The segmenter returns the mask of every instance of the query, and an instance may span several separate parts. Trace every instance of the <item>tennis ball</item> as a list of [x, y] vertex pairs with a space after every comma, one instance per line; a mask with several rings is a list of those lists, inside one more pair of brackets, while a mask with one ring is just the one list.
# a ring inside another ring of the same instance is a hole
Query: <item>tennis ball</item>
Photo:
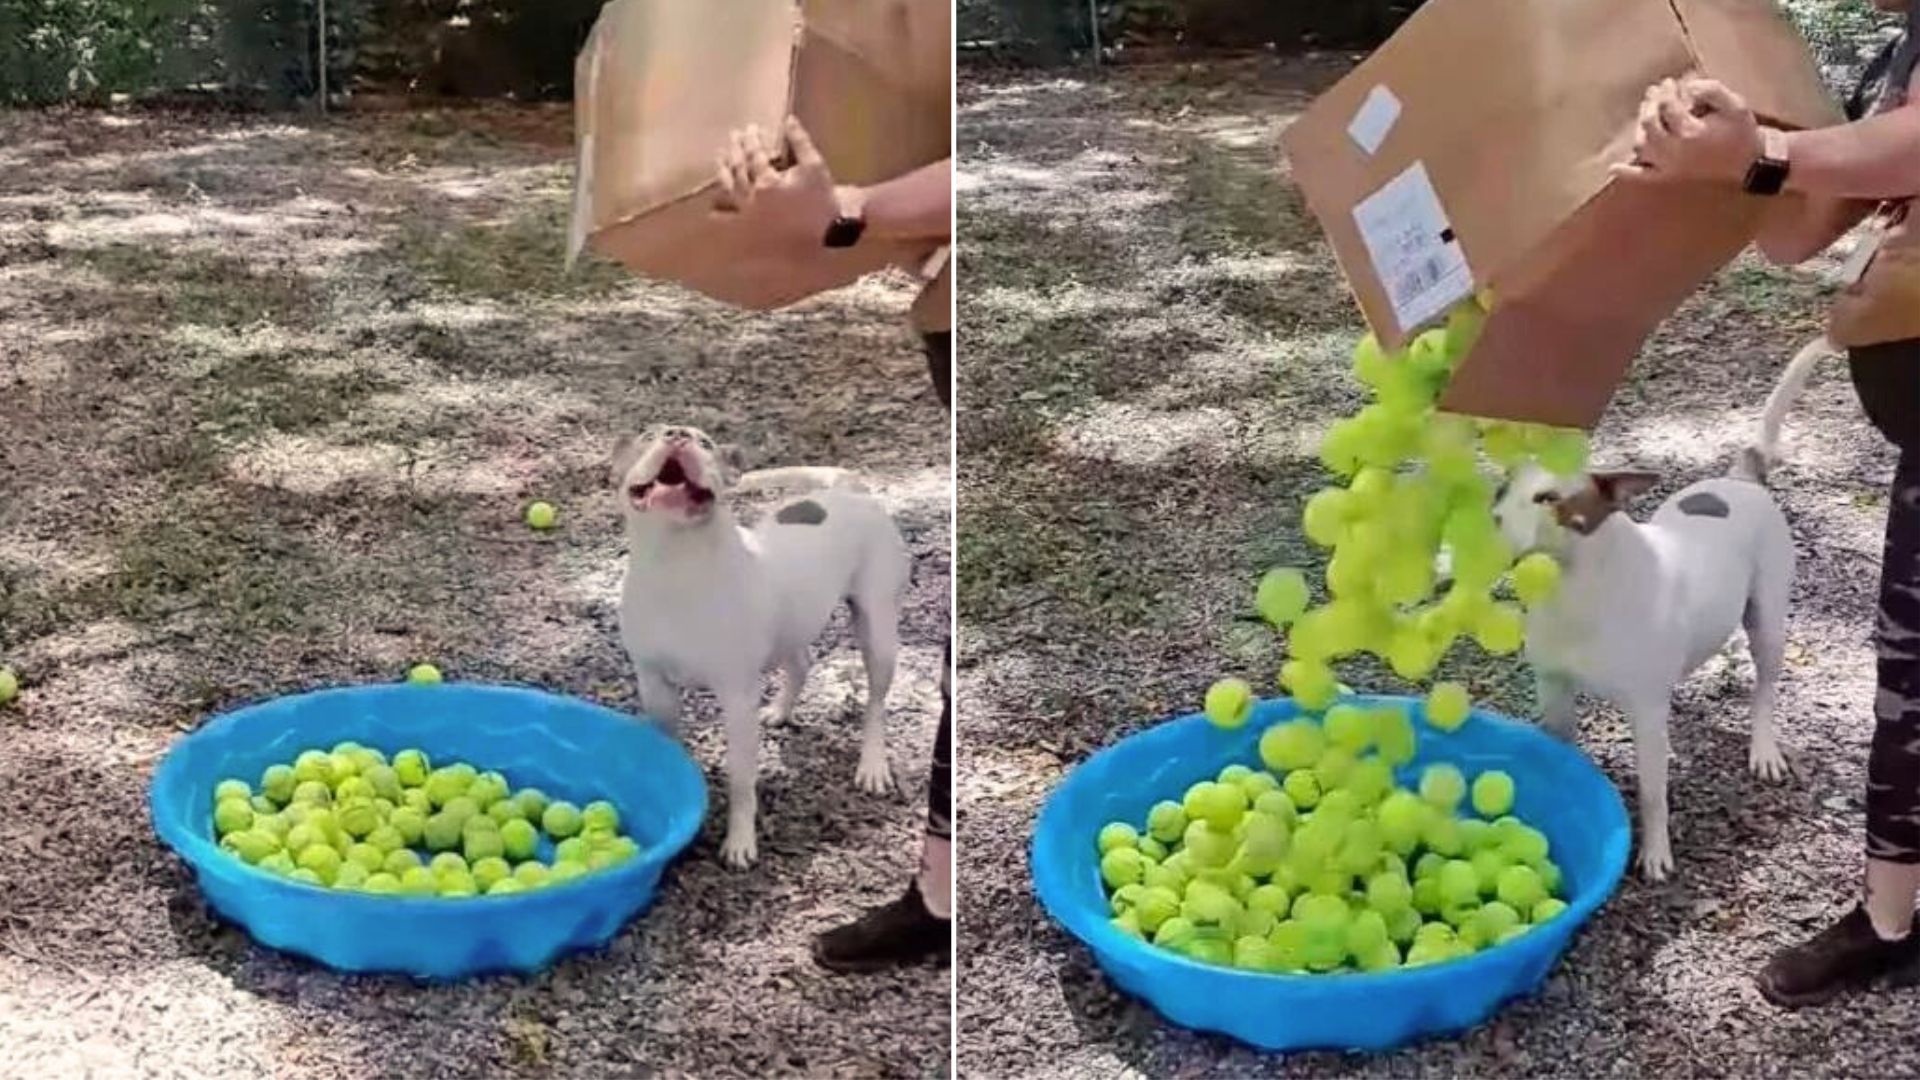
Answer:
[[1358, 762], [1353, 752], [1339, 747], [1330, 747], [1311, 768], [1322, 791], [1330, 793], [1344, 785], [1352, 774]]
[[[1502, 841], [1502, 847], [1512, 860], [1534, 864], [1548, 864], [1549, 843], [1544, 834], [1530, 827], [1524, 827]], [[1542, 866], [1543, 877], [1549, 876]], [[1557, 867], [1552, 875], [1557, 877]], [[1553, 887], [1550, 881], [1549, 886], [1550, 892]]]
[[577, 836], [562, 840], [554, 846], [554, 863], [573, 862], [584, 864], [590, 852], [590, 848], [585, 839]]
[[1244, 679], [1226, 678], [1215, 682], [1206, 693], [1204, 701], [1204, 712], [1211, 724], [1223, 729], [1235, 729], [1243, 725], [1250, 714], [1253, 700], [1252, 688]]
[[585, 864], [590, 871], [600, 871], [611, 867], [618, 861], [611, 851], [603, 849], [591, 849]]
[[1523, 605], [1530, 609], [1536, 607], [1552, 598], [1558, 590], [1562, 575], [1561, 567], [1551, 556], [1543, 552], [1534, 552], [1520, 559], [1513, 567], [1511, 576], [1514, 592]]
[[1288, 773], [1282, 785], [1282, 790], [1299, 810], [1308, 810], [1314, 808], [1320, 801], [1322, 794], [1319, 782], [1314, 773], [1308, 769], [1297, 769]]
[[404, 848], [386, 853], [383, 863], [383, 870], [398, 877], [404, 876], [407, 871], [422, 866], [422, 861], [419, 855], [411, 849]]
[[[1133, 848], [1123, 848], [1110, 851], [1101, 857], [1100, 866], [1102, 878], [1110, 888], [1118, 888], [1124, 885], [1139, 883], [1145, 871], [1146, 861], [1139, 851]], [[594, 855], [599, 853], [589, 850], [586, 857], [587, 864], [591, 867]]]
[[1490, 823], [1474, 818], [1458, 819], [1458, 826], [1464, 851], [1471, 854], [1490, 848], [1498, 842]]
[[457, 871], [436, 877], [438, 896], [449, 898], [465, 898], [478, 895], [478, 890], [470, 873], [463, 871]]
[[1436, 879], [1440, 899], [1443, 907], [1454, 907], [1477, 902], [1480, 895], [1480, 879], [1473, 865], [1467, 861], [1454, 859], [1443, 865]]
[[230, 799], [217, 805], [214, 814], [214, 822], [217, 832], [221, 836], [246, 830], [252, 826], [255, 815], [253, 809], [246, 799]]
[[502, 774], [492, 771], [481, 774], [473, 780], [465, 794], [482, 811], [489, 809], [494, 803], [510, 798], [510, 785]]
[[250, 802], [253, 796], [253, 792], [245, 782], [237, 779], [227, 779], [218, 783], [214, 790], [214, 800], [216, 805], [231, 799], [237, 799]]
[[517, 800], [511, 797], [499, 799], [488, 805], [485, 812], [487, 816], [497, 824], [504, 826], [507, 822], [517, 820], [525, 821], [525, 816]]
[[11, 703], [18, 696], [19, 688], [19, 681], [16, 673], [11, 667], [0, 667], [0, 707]]
[[290, 831], [293, 824], [283, 814], [277, 813], [260, 814], [256, 812], [253, 825], [254, 829], [274, 837], [276, 841], [283, 841]]
[[470, 873], [470, 866], [460, 853], [448, 851], [434, 855], [427, 866], [438, 878], [454, 873]]
[[1348, 492], [1333, 488], [1319, 490], [1308, 499], [1303, 509], [1302, 524], [1308, 539], [1322, 548], [1331, 549], [1341, 540], [1354, 509], [1353, 499]]
[[1360, 466], [1363, 448], [1368, 437], [1363, 425], [1357, 422], [1357, 418], [1344, 418], [1331, 425], [1323, 437], [1318, 449], [1318, 456], [1324, 467], [1337, 476], [1351, 476]]
[[543, 501], [535, 501], [526, 508], [525, 519], [528, 526], [536, 530], [547, 530], [553, 528], [557, 516], [554, 507]]
[[1316, 764], [1326, 747], [1326, 739], [1320, 726], [1307, 719], [1297, 719], [1270, 726], [1260, 737], [1258, 751], [1261, 763], [1278, 774], [1311, 767]]
[[1515, 785], [1511, 776], [1502, 770], [1489, 770], [1481, 773], [1474, 779], [1471, 791], [1471, 804], [1476, 812], [1483, 817], [1492, 818], [1509, 812], [1513, 807], [1515, 795]]
[[390, 824], [381, 824], [365, 837], [365, 843], [381, 852], [382, 856], [407, 846], [405, 838], [397, 828]]
[[1264, 573], [1256, 588], [1255, 606], [1262, 618], [1277, 628], [1293, 623], [1306, 611], [1311, 597], [1305, 576], [1300, 570], [1292, 568], [1276, 568]]
[[427, 867], [415, 866], [403, 871], [399, 878], [400, 892], [407, 895], [426, 896], [435, 895], [438, 891], [438, 878]]
[[330, 756], [324, 752], [316, 750], [310, 750], [299, 753], [294, 764], [294, 775], [297, 783], [317, 782], [325, 786], [330, 786], [332, 779], [332, 764]]
[[493, 883], [490, 887], [483, 889], [486, 896], [499, 896], [516, 894], [528, 891], [528, 887], [516, 879], [509, 876]]
[[1235, 924], [1242, 910], [1241, 906], [1228, 889], [1208, 881], [1197, 880], [1190, 883], [1182, 900], [1180, 914], [1197, 926], [1230, 926]]
[[326, 883], [317, 872], [307, 868], [297, 866], [285, 875], [290, 880], [318, 887], [325, 887]]
[[1389, 944], [1389, 933], [1384, 916], [1378, 911], [1368, 909], [1353, 915], [1345, 928], [1346, 947], [1349, 954], [1354, 957], [1362, 957], [1378, 950], [1380, 946]]
[[448, 800], [441, 809], [442, 814], [455, 820], [463, 827], [471, 820], [481, 815], [481, 809], [475, 800], [465, 795], [461, 795]]
[[424, 845], [428, 850], [435, 852], [445, 852], [459, 846], [462, 841], [463, 832], [461, 822], [443, 812], [432, 816], [426, 820], [422, 833]]
[[584, 876], [588, 873], [588, 869], [584, 862], [567, 861], [554, 863], [550, 868], [549, 877], [549, 885], [555, 885], [563, 884]]
[[585, 805], [581, 811], [583, 828], [589, 830], [603, 830], [609, 832], [617, 832], [620, 825], [620, 817], [618, 811], [610, 802], [603, 800], [596, 800]]
[[539, 823], [543, 814], [549, 803], [547, 795], [538, 788], [525, 788], [511, 796], [520, 808], [522, 816], [531, 822]]
[[1546, 922], [1556, 917], [1565, 911], [1568, 906], [1565, 902], [1557, 898], [1549, 898], [1538, 901], [1531, 909], [1531, 921], [1536, 924]]
[[388, 852], [365, 842], [350, 845], [344, 857], [344, 863], [358, 865], [370, 874], [384, 869]]
[[1386, 797], [1393, 787], [1393, 777], [1390, 764], [1377, 757], [1369, 757], [1358, 762], [1348, 774], [1343, 789], [1350, 792], [1363, 807], [1373, 806]]
[[1498, 603], [1492, 605], [1482, 614], [1474, 626], [1474, 637], [1484, 650], [1493, 655], [1508, 655], [1517, 652], [1524, 640], [1524, 621], [1519, 609], [1510, 604]]
[[1417, 749], [1417, 736], [1411, 720], [1405, 711], [1394, 707], [1384, 707], [1374, 711], [1374, 739], [1378, 757], [1391, 767], [1398, 767], [1412, 761]]
[[371, 894], [382, 895], [397, 894], [400, 890], [400, 880], [395, 875], [381, 871], [370, 874], [360, 887], [361, 891]]
[[453, 767], [443, 767], [433, 771], [428, 777], [423, 786], [427, 796], [435, 808], [443, 808], [452, 801], [465, 793], [469, 785]]
[[[502, 836], [495, 828], [467, 830], [463, 837], [463, 848], [465, 856], [469, 861], [474, 862], [489, 858], [499, 858], [505, 856], [505, 848]], [[478, 820], [492, 824], [490, 819], [480, 818]]]
[[538, 846], [539, 834], [533, 825], [523, 819], [514, 819], [500, 826], [499, 837], [505, 856], [514, 860], [524, 860], [532, 858]]
[[401, 784], [406, 787], [419, 787], [425, 784], [432, 771], [430, 760], [424, 752], [415, 748], [408, 748], [397, 752], [392, 759], [391, 765]]
[[1432, 851], [1450, 858], [1462, 854], [1465, 849], [1460, 827], [1462, 823], [1447, 811], [1429, 812], [1422, 834], [1422, 842]]
[[295, 788], [292, 801], [322, 807], [330, 805], [333, 800], [331, 789], [325, 782], [316, 780], [301, 781]]
[[1177, 842], [1184, 832], [1187, 822], [1186, 812], [1182, 804], [1167, 800], [1162, 800], [1154, 805], [1149, 811], [1146, 822], [1149, 835], [1156, 839], [1169, 844]]
[[1496, 891], [1500, 874], [1509, 866], [1508, 860], [1497, 849], [1487, 848], [1471, 854], [1468, 861], [1475, 871], [1479, 891], [1483, 895], [1492, 896]]
[[372, 875], [363, 865], [351, 862], [343, 862], [330, 884], [332, 888], [359, 892]]
[[1236, 785], [1202, 781], [1189, 788], [1184, 801], [1184, 807], [1190, 820], [1197, 819], [1204, 821], [1220, 832], [1230, 833], [1246, 810], [1250, 802], [1244, 790]]
[[[337, 782], [333, 790], [334, 801], [343, 803], [355, 799], [364, 799], [370, 801], [377, 795], [371, 783], [359, 776], [336, 771]], [[347, 767], [357, 769], [357, 763], [347, 762]]]
[[261, 792], [275, 802], [283, 805], [292, 799], [293, 792], [298, 782], [294, 769], [284, 764], [277, 764], [266, 768], [263, 772], [260, 781]]
[[[334, 751], [328, 755], [332, 783], [337, 790], [348, 782], [359, 778], [360, 762], [354, 753]], [[372, 794], [369, 786], [362, 794]]]
[[373, 796], [397, 802], [402, 798], [403, 786], [397, 772], [391, 765], [377, 764], [363, 771], [360, 778], [370, 789]]
[[1370, 746], [1374, 737], [1374, 724], [1370, 713], [1362, 707], [1350, 704], [1341, 704], [1330, 708], [1325, 715], [1322, 726], [1328, 742], [1353, 754], [1359, 754]]
[[[642, 850], [640, 845], [630, 837], [621, 835], [613, 837], [605, 849], [613, 858], [616, 863], [624, 862], [639, 855]], [[1143, 852], [1150, 859], [1157, 857], [1143, 848]], [[1156, 843], [1148, 839], [1142, 843]], [[1160, 851], [1163, 856], [1166, 850], [1162, 847]]]
[[1410, 852], [1420, 843], [1429, 808], [1420, 798], [1405, 790], [1394, 790], [1381, 801], [1376, 814], [1376, 820], [1380, 828], [1383, 842], [1391, 849], [1404, 855]]
[[341, 868], [343, 861], [341, 853], [329, 845], [315, 844], [299, 852], [295, 859], [296, 865], [315, 874], [323, 884], [332, 884]]
[[1187, 864], [1196, 869], [1224, 867], [1233, 859], [1237, 846], [1233, 836], [1228, 832], [1216, 829], [1204, 820], [1192, 820], [1189, 824], [1184, 835], [1184, 849]]
[[388, 825], [400, 836], [401, 846], [418, 846], [423, 840], [425, 828], [429, 818], [417, 810], [404, 805], [395, 809], [389, 816]]
[[549, 803], [541, 815], [542, 826], [548, 835], [558, 839], [565, 839], [576, 835], [582, 830], [583, 823], [580, 811], [570, 803], [563, 801]]
[[271, 834], [257, 830], [247, 830], [229, 834], [221, 839], [221, 846], [231, 851], [244, 862], [257, 865], [268, 857], [281, 849], [280, 841]]
[[435, 806], [423, 787], [411, 787], [404, 790], [400, 803], [400, 807], [412, 809], [420, 814], [423, 819], [435, 812]]
[[494, 884], [511, 876], [512, 868], [505, 859], [495, 856], [487, 856], [473, 861], [471, 872], [476, 887], [482, 891], [486, 891]]
[[1279, 790], [1279, 780], [1271, 773], [1263, 769], [1259, 771], [1248, 771], [1246, 775], [1237, 779], [1237, 784], [1250, 800], [1256, 801], [1262, 796]]
[[1422, 772], [1419, 783], [1419, 795], [1431, 805], [1450, 815], [1466, 795], [1467, 786], [1464, 776], [1457, 767], [1443, 762], [1427, 766]]
[[1471, 700], [1466, 687], [1456, 682], [1442, 682], [1434, 685], [1426, 698], [1424, 715], [1428, 723], [1437, 729], [1448, 732], [1456, 731], [1466, 722], [1471, 710]]
[[1096, 838], [1097, 848], [1100, 854], [1122, 847], [1137, 847], [1139, 837], [1137, 831], [1131, 826], [1122, 822], [1111, 822], [1101, 828]]
[[414, 666], [408, 671], [406, 681], [411, 684], [420, 685], [431, 685], [443, 683], [443, 676], [439, 669], [431, 664], [423, 663]]
[[1532, 911], [1542, 901], [1549, 897], [1538, 873], [1530, 867], [1522, 865], [1510, 865], [1501, 870], [1496, 882], [1495, 894], [1499, 900], [1519, 911]]
[[1395, 631], [1388, 645], [1386, 658], [1391, 669], [1397, 676], [1411, 682], [1420, 682], [1431, 672], [1438, 660], [1432, 642], [1414, 626], [1405, 626]]
[[348, 835], [356, 839], [365, 838], [381, 825], [380, 816], [372, 801], [362, 799], [341, 807], [336, 816], [340, 826]]
[[546, 865], [535, 860], [521, 863], [513, 869], [512, 877], [528, 890], [546, 887], [552, 881], [552, 870]]
[[1577, 429], [1558, 429], [1551, 432], [1538, 449], [1537, 457], [1541, 465], [1556, 476], [1569, 477], [1578, 475], [1585, 469], [1589, 454], [1589, 441], [1585, 432]]

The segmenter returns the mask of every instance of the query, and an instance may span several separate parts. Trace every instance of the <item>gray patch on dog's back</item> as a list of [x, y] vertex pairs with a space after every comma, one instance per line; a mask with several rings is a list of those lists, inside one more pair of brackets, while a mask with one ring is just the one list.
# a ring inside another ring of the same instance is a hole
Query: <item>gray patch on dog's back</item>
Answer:
[[1687, 515], [1720, 518], [1727, 518], [1730, 513], [1730, 506], [1720, 497], [1708, 492], [1698, 492], [1681, 500], [1678, 506], [1682, 513]]
[[797, 525], [818, 525], [823, 523], [827, 516], [826, 509], [820, 504], [812, 500], [803, 500], [783, 506], [776, 514], [776, 521], [782, 524]]

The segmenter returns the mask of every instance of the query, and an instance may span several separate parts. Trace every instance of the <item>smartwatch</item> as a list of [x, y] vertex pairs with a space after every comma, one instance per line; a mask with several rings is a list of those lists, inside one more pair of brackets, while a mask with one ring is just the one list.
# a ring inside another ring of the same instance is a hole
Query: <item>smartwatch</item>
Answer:
[[835, 217], [824, 232], [823, 243], [826, 248], [842, 249], [855, 246], [864, 232], [866, 224], [864, 217], [842, 214]]
[[1764, 196], [1776, 196], [1783, 190], [1788, 179], [1790, 168], [1785, 149], [1785, 140], [1772, 130], [1765, 130], [1763, 134], [1763, 148], [1760, 154], [1750, 166], [1743, 181], [1743, 190], [1748, 194]]

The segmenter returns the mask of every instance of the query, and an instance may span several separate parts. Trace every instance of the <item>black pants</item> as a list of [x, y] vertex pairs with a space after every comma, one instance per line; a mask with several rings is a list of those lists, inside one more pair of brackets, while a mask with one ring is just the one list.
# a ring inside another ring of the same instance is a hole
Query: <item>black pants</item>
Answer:
[[[932, 758], [929, 786], [928, 834], [945, 839], [951, 839], [952, 774], [951, 695], [952, 644], [950, 636], [947, 641], [941, 679], [943, 709]], [[930, 373], [943, 409], [951, 411], [951, 333], [924, 334]]]
[[1920, 864], [1920, 339], [1851, 350], [1849, 364], [1854, 385], [1869, 419], [1900, 451], [1889, 499], [1876, 634], [1877, 673], [1876, 724], [1868, 763], [1867, 852], [1870, 858], [1905, 864]]

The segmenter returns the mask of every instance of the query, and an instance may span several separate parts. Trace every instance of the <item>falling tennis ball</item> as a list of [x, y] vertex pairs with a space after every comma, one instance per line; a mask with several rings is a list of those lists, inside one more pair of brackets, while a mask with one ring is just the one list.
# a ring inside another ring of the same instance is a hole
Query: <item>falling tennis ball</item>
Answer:
[[433, 685], [443, 683], [443, 677], [441, 671], [434, 665], [427, 663], [421, 663], [410, 668], [407, 674], [406, 681], [411, 684], [418, 685]]
[[1213, 782], [1200, 782], [1189, 789], [1184, 804], [1189, 819], [1203, 820], [1221, 833], [1231, 833], [1250, 804], [1245, 791], [1236, 785]]
[[1500, 770], [1487, 770], [1476, 776], [1471, 787], [1471, 804], [1476, 812], [1483, 817], [1492, 818], [1508, 813], [1513, 807], [1515, 795], [1515, 783], [1509, 774]]
[[1471, 711], [1471, 698], [1466, 688], [1458, 682], [1442, 682], [1434, 685], [1427, 696], [1423, 713], [1427, 723], [1440, 730], [1448, 732], [1457, 731], [1466, 721]]
[[1203, 710], [1207, 718], [1214, 726], [1224, 729], [1234, 729], [1243, 725], [1250, 714], [1253, 700], [1252, 688], [1244, 679], [1226, 678], [1215, 682], [1205, 694]]
[[581, 831], [583, 823], [580, 811], [570, 803], [563, 801], [549, 803], [541, 815], [541, 824], [546, 833], [557, 840], [573, 837]]
[[1384, 707], [1373, 711], [1375, 750], [1381, 760], [1396, 768], [1411, 761], [1417, 751], [1417, 736], [1411, 720], [1405, 711], [1396, 707]]
[[1310, 769], [1297, 769], [1287, 774], [1282, 786], [1282, 790], [1299, 810], [1311, 810], [1321, 801], [1322, 793], [1319, 782], [1315, 774]]
[[1352, 418], [1346, 418], [1333, 423], [1323, 437], [1318, 448], [1318, 456], [1323, 466], [1336, 475], [1343, 477], [1351, 476], [1360, 466], [1367, 438], [1366, 431]]
[[1326, 664], [1291, 659], [1282, 667], [1280, 681], [1303, 709], [1318, 713], [1334, 703], [1338, 696], [1338, 681]]
[[1328, 487], [1316, 493], [1308, 499], [1303, 510], [1302, 525], [1309, 540], [1323, 548], [1332, 548], [1343, 538], [1353, 507], [1352, 497], [1345, 491]]
[[1423, 770], [1419, 782], [1419, 793], [1422, 799], [1443, 812], [1451, 814], [1468, 792], [1464, 776], [1458, 768], [1450, 764], [1437, 763], [1428, 766]]
[[1369, 747], [1374, 737], [1374, 725], [1370, 713], [1362, 707], [1350, 704], [1341, 704], [1329, 709], [1321, 723], [1328, 742], [1335, 746], [1356, 754], [1361, 753]]
[[1291, 568], [1278, 568], [1270, 570], [1262, 576], [1256, 589], [1255, 603], [1258, 614], [1276, 628], [1290, 624], [1307, 610], [1310, 597], [1306, 578], [1300, 570]]
[[1549, 600], [1557, 593], [1562, 577], [1561, 567], [1551, 556], [1541, 552], [1535, 552], [1524, 557], [1515, 564], [1511, 572], [1511, 579], [1515, 595], [1527, 608], [1531, 609]]
[[430, 760], [424, 752], [418, 749], [410, 748], [397, 752], [392, 759], [391, 766], [402, 785], [409, 788], [419, 787], [425, 784], [432, 771]]
[[1536, 455], [1541, 465], [1557, 477], [1570, 477], [1578, 475], [1585, 469], [1590, 451], [1588, 438], [1585, 432], [1575, 429], [1559, 429], [1553, 431], [1540, 446]]
[[1490, 654], [1498, 656], [1512, 654], [1520, 648], [1524, 639], [1524, 622], [1520, 611], [1512, 605], [1503, 603], [1490, 606], [1481, 616], [1474, 628], [1474, 639]]
[[557, 515], [554, 507], [545, 501], [537, 501], [532, 503], [527, 507], [525, 516], [526, 522], [530, 527], [536, 530], [547, 530], [554, 526]]
[[1321, 727], [1308, 719], [1296, 719], [1271, 726], [1262, 735], [1258, 744], [1258, 751], [1261, 762], [1277, 774], [1310, 767], [1317, 763], [1325, 749], [1327, 740]]
[[1428, 809], [1427, 804], [1410, 792], [1399, 790], [1387, 795], [1376, 812], [1376, 820], [1380, 827], [1383, 841], [1392, 849], [1404, 855], [1410, 852], [1420, 843]]
[[1362, 807], [1372, 807], [1386, 797], [1393, 788], [1394, 782], [1391, 765], [1377, 757], [1369, 757], [1359, 761], [1347, 775], [1343, 790], [1352, 794]]

